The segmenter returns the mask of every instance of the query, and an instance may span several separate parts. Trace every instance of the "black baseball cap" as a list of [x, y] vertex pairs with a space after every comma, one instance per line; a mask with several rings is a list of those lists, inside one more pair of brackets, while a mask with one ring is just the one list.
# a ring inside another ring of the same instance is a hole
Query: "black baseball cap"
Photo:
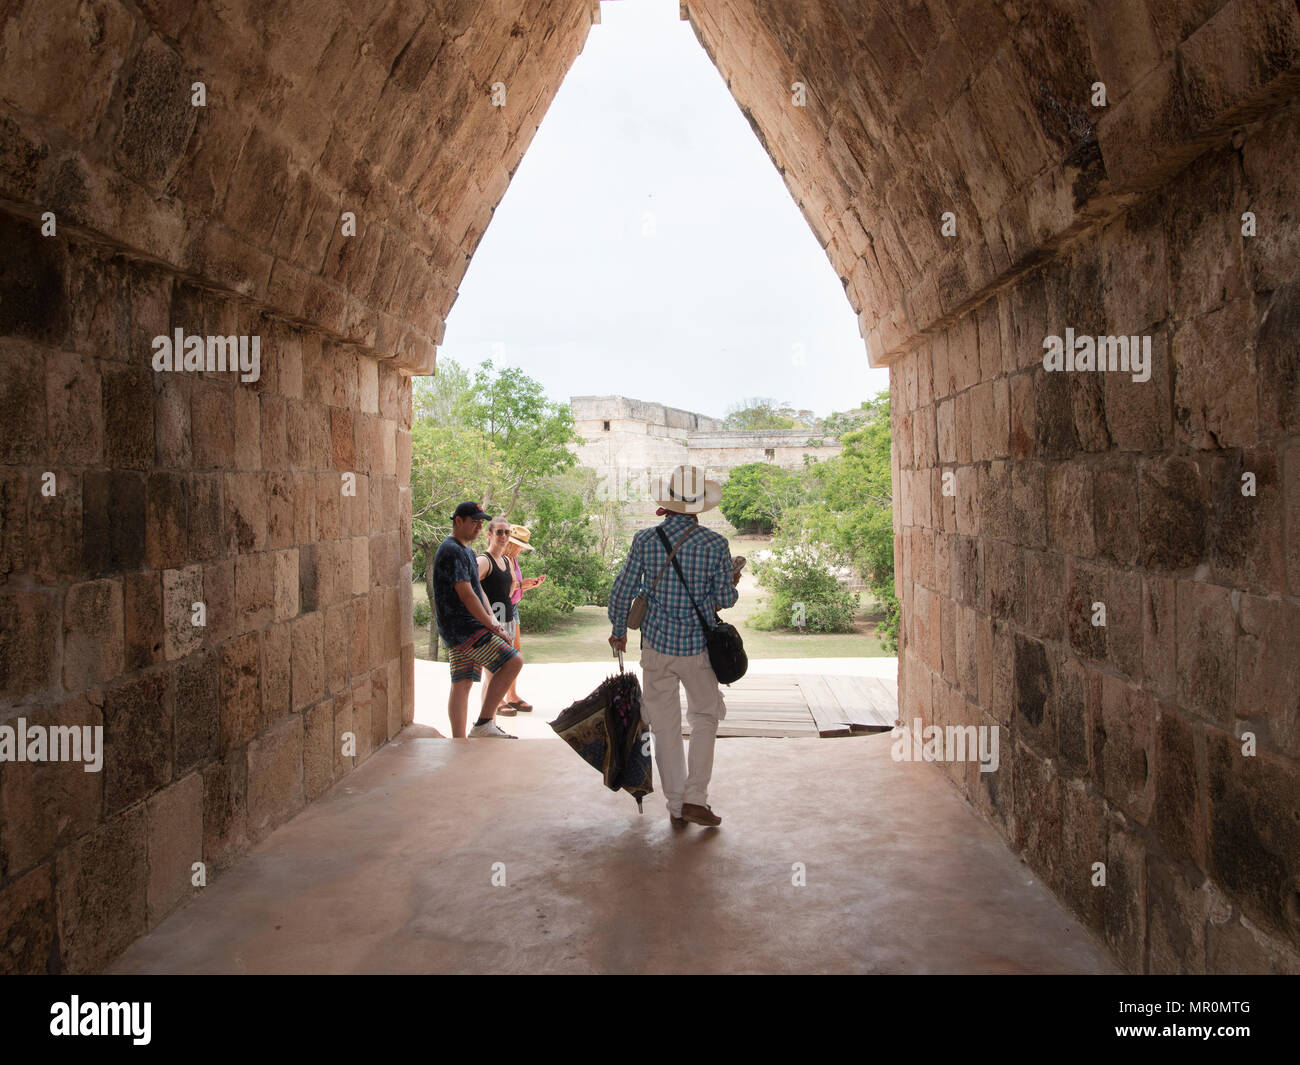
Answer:
[[453, 518], [466, 518], [478, 520], [491, 520], [491, 516], [484, 512], [477, 502], [466, 501], [458, 505], [454, 513]]

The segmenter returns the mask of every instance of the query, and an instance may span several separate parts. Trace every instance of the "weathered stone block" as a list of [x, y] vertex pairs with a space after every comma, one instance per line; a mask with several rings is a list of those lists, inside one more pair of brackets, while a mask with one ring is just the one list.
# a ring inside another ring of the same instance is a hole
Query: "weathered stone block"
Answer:
[[1195, 714], [1226, 729], [1231, 729], [1236, 700], [1236, 655], [1237, 619], [1232, 592], [1226, 588], [1181, 579], [1177, 584], [1176, 601], [1177, 635], [1176, 645], [1177, 697], [1180, 705]]
[[1010, 538], [1012, 542], [1028, 547], [1040, 548], [1046, 545], [1047, 529], [1047, 494], [1045, 470], [1041, 462], [1015, 462], [1010, 465], [1010, 489], [1011, 497]]
[[1067, 609], [1064, 557], [1055, 552], [1024, 551], [1022, 555], [1025, 593], [1023, 616], [1030, 632], [1041, 639], [1054, 641], [1062, 638]]
[[389, 714], [387, 681], [389, 676], [385, 666], [371, 672], [371, 727], [373, 748], [378, 749], [388, 741], [388, 726]]
[[1139, 465], [1139, 492], [1141, 553], [1139, 560], [1144, 569], [1178, 570], [1196, 565], [1202, 560], [1206, 544], [1207, 506], [1199, 469], [1191, 460], [1179, 457], [1150, 460]]
[[148, 877], [146, 816], [143, 806], [126, 811], [103, 824], [98, 830], [58, 852], [55, 860], [59, 946], [64, 970], [75, 974], [99, 970], [146, 930]]
[[235, 582], [236, 600], [240, 617], [240, 630], [253, 631], [263, 628], [273, 620], [275, 607], [275, 572], [274, 555], [270, 553], [240, 555], [235, 561]]
[[373, 752], [371, 680], [369, 674], [365, 674], [351, 687], [352, 717], [352, 730], [355, 735], [355, 765], [360, 765]]
[[165, 570], [162, 575], [164, 627], [164, 651], [166, 660], [172, 661], [185, 656], [198, 648], [202, 642], [204, 629], [194, 624], [194, 604], [203, 600], [203, 567], [195, 565], [181, 569]]
[[189, 479], [183, 473], [155, 472], [149, 475], [147, 486], [146, 561], [151, 569], [165, 569], [179, 567], [188, 560], [187, 538], [189, 522]]
[[1300, 931], [1300, 917], [1294, 904], [1295, 883], [1300, 871], [1300, 823], [1294, 813], [1300, 806], [1300, 772], [1294, 762], [1262, 752], [1254, 756], [1244, 756], [1241, 741], [1216, 729], [1206, 729], [1208, 787], [1210, 872], [1247, 916], [1273, 932], [1294, 941]]
[[261, 838], [304, 806], [303, 775], [303, 717], [292, 715], [248, 745], [248, 827], [253, 839]]
[[1060, 892], [1062, 885], [1062, 854], [1061, 783], [1050, 764], [1024, 745], [1016, 743], [1009, 753], [1013, 759], [1014, 789], [1014, 816], [1012, 837], [1017, 848], [1051, 891]]
[[276, 621], [283, 621], [296, 617], [299, 611], [299, 553], [296, 548], [274, 552], [274, 612]]
[[1128, 971], [1136, 974], [1143, 970], [1143, 955], [1146, 933], [1147, 893], [1146, 870], [1146, 847], [1141, 838], [1123, 827], [1118, 818], [1112, 816], [1108, 821], [1106, 872], [1106, 886], [1097, 890], [1101, 892], [1105, 940]]
[[1049, 545], [1068, 554], [1083, 558], [1095, 557], [1096, 552], [1094, 521], [1094, 486], [1092, 470], [1075, 464], [1061, 464], [1049, 470], [1047, 477]]
[[1015, 711], [1015, 728], [1038, 750], [1049, 757], [1055, 754], [1055, 738], [1057, 730], [1054, 715], [1053, 680], [1045, 647], [1041, 642], [1016, 634], [1014, 641], [1014, 684], [1013, 703]]
[[48, 863], [0, 887], [0, 974], [30, 974], [57, 971], [55, 903], [51, 875], [52, 863]]
[[225, 523], [225, 509], [222, 474], [194, 474], [190, 479], [188, 539], [188, 561], [204, 561], [231, 553], [235, 550], [232, 539], [228, 535]]
[[148, 850], [148, 878], [147, 901], [149, 925], [155, 925], [186, 899], [196, 893], [192, 880], [192, 864], [203, 860], [203, 781], [200, 773], [192, 772], [181, 780], [151, 797], [147, 804]]
[[1147, 871], [1149, 911], [1147, 917], [1148, 956], [1147, 972], [1177, 974], [1205, 972], [1205, 936], [1209, 910], [1208, 884], [1199, 872], [1191, 879], [1177, 866], [1149, 854]]
[[1250, 300], [1233, 300], [1222, 308], [1185, 323], [1173, 333], [1172, 352], [1174, 371], [1174, 420], [1178, 439], [1191, 448], [1206, 449], [1255, 446], [1259, 438], [1258, 403], [1258, 376], [1254, 347], [1254, 313]]
[[193, 451], [195, 467], [200, 470], [211, 469], [225, 469], [232, 465], [235, 447], [234, 395], [232, 389], [225, 384], [197, 378], [191, 385], [191, 422], [193, 433]]
[[154, 381], [155, 431], [155, 465], [159, 467], [188, 470], [194, 468], [191, 382], [182, 375], [157, 374]]
[[122, 673], [124, 656], [124, 619], [122, 582], [115, 580], [100, 580], [74, 585], [68, 589], [65, 601], [63, 625], [63, 683], [66, 691], [76, 691], [106, 682]]
[[348, 667], [349, 622], [347, 607], [343, 605], [335, 605], [324, 611], [324, 646], [326, 691], [332, 694], [347, 686], [349, 672]]
[[128, 673], [164, 661], [164, 637], [162, 575], [158, 573], [144, 572], [127, 574], [123, 578], [123, 607], [124, 619], [123, 642], [123, 671]]
[[370, 668], [371, 662], [369, 651], [369, 599], [363, 596], [355, 599], [347, 605], [349, 624], [349, 672], [354, 679]]
[[153, 390], [148, 371], [135, 366], [104, 366], [102, 382], [103, 408], [103, 447], [105, 463], [115, 469], [149, 470], [153, 465], [154, 451]]
[[1093, 524], [1097, 558], [1111, 560], [1125, 566], [1131, 566], [1136, 562], [1139, 551], [1139, 517], [1136, 468], [1126, 463], [1121, 466], [1097, 470], [1094, 479], [1093, 503], [1094, 507]]
[[1102, 681], [1101, 722], [1097, 746], [1097, 775], [1104, 794], [1117, 807], [1141, 824], [1146, 824], [1150, 814], [1155, 788], [1154, 762], [1155, 756], [1156, 706], [1150, 696], [1116, 678], [1105, 676]]
[[1189, 857], [1200, 867], [1205, 866], [1206, 844], [1206, 826], [1201, 800], [1206, 788], [1203, 743], [1198, 739], [1199, 727], [1189, 723], [1177, 709], [1162, 706], [1159, 710], [1155, 739], [1156, 753], [1153, 806], [1154, 826], [1167, 852], [1174, 857]]
[[291, 622], [268, 627], [261, 635], [262, 690], [260, 730], [264, 730], [293, 710], [292, 693], [292, 635]]
[[45, 859], [58, 847], [95, 828], [101, 818], [103, 772], [86, 772], [87, 766], [102, 765], [103, 749], [92, 739], [93, 746], [87, 749], [85, 729], [102, 727], [102, 713], [84, 694], [52, 707], [27, 709], [23, 713], [27, 728], [62, 729], [62, 734], [48, 733], [46, 756], [52, 758], [56, 741], [65, 760], [6, 762], [0, 775], [0, 809], [5, 813], [0, 822], [0, 850], [10, 879]]
[[327, 699], [306, 710], [303, 715], [304, 744], [303, 751], [303, 785], [306, 802], [312, 801], [328, 790], [334, 779], [335, 746], [335, 709], [334, 700]]
[[254, 553], [265, 549], [267, 536], [267, 491], [265, 475], [260, 473], [225, 474], [223, 486], [227, 535], [239, 553]]
[[138, 570], [143, 563], [146, 543], [146, 478], [140, 473], [111, 470], [103, 471], [89, 470], [84, 474], [82, 512], [83, 516], [82, 545], [84, 569], [91, 576], [99, 576], [114, 572]]
[[209, 871], [222, 868], [248, 847], [247, 818], [247, 749], [241, 748], [228, 754], [221, 760], [210, 763], [203, 768], [203, 860], [209, 865]]
[[104, 800], [106, 813], [110, 813], [139, 800], [167, 783], [172, 778], [174, 691], [171, 677], [166, 674], [149, 674], [106, 691], [103, 709], [104, 731]]
[[[52, 463], [62, 465], [93, 466], [102, 464], [104, 444], [104, 424], [101, 395], [101, 379], [92, 360], [74, 354], [51, 352], [46, 356], [45, 405], [48, 421], [48, 454]], [[19, 384], [27, 378], [24, 374], [15, 379]], [[0, 355], [0, 365], [7, 365], [4, 356]]]
[[318, 611], [300, 618], [291, 624], [292, 644], [292, 703], [295, 712], [320, 699], [325, 693], [324, 635], [323, 613]]
[[217, 753], [220, 736], [221, 714], [221, 659], [217, 653], [203, 650], [181, 660], [176, 669], [175, 722], [175, 749], [174, 760], [176, 776], [182, 775]]
[[1237, 640], [1236, 657], [1235, 716], [1238, 721], [1265, 723], [1267, 744], [1283, 754], [1300, 755], [1300, 653], [1300, 608], [1285, 600], [1270, 600], [1251, 595], [1241, 595], [1239, 617], [1241, 634]]
[[220, 653], [220, 750], [224, 753], [243, 746], [258, 732], [260, 701], [260, 674], [259, 638], [257, 633], [247, 633], [221, 646]]

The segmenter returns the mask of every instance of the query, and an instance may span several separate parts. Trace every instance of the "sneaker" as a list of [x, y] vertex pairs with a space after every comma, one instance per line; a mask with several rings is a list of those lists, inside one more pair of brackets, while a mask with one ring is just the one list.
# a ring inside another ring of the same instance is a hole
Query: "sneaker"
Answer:
[[687, 803], [682, 806], [682, 817], [685, 821], [706, 826], [717, 826], [721, 824], [721, 818], [712, 812], [710, 807]]
[[508, 738], [512, 739], [519, 738], [505, 732], [496, 724], [494, 720], [490, 720], [484, 724], [473, 726], [469, 732], [469, 737], [486, 738]]

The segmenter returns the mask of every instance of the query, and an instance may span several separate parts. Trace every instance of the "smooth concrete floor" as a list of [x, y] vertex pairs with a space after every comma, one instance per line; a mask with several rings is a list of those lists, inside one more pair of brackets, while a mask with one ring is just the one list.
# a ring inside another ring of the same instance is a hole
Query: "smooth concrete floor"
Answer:
[[[672, 829], [659, 793], [647, 797], [643, 816], [630, 796], [605, 790], [597, 773], [562, 743], [439, 739], [413, 725], [125, 952], [109, 971], [142, 973], [1117, 973], [1118, 967], [965, 803], [933, 764], [893, 762], [888, 735], [829, 740], [729, 739], [718, 741], [710, 803], [723, 818], [721, 829]], [[807, 886], [793, 886], [793, 863], [805, 863]], [[494, 863], [504, 866], [505, 886], [492, 886]]]

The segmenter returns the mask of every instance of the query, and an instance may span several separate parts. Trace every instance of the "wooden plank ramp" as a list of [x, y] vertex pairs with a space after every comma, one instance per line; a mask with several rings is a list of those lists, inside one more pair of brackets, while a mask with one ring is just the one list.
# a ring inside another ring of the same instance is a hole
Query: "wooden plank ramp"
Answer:
[[[893, 728], [897, 717], [897, 705], [891, 684], [874, 678], [807, 674], [783, 674], [746, 677], [722, 691], [727, 707], [727, 716], [720, 722], [718, 736], [829, 738], [876, 733]], [[680, 695], [683, 718], [683, 735], [690, 735], [685, 694], [683, 690]]]

